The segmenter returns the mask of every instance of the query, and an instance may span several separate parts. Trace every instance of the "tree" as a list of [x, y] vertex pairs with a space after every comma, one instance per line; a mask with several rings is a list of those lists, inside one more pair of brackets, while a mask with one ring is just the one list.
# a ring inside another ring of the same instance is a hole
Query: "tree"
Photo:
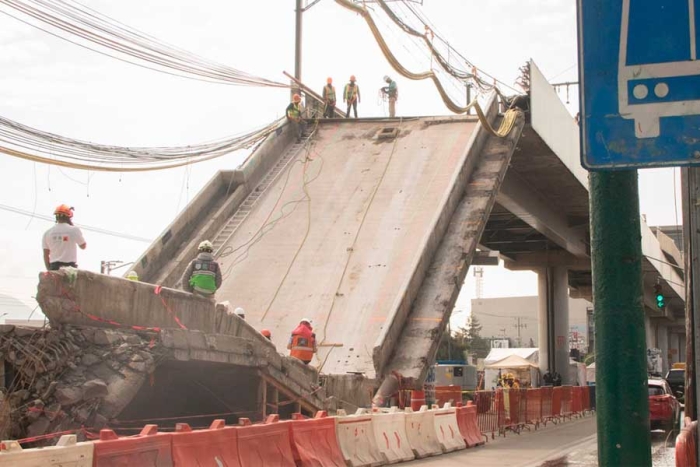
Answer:
[[468, 350], [466, 334], [466, 328], [460, 328], [454, 333], [451, 332], [448, 326], [448, 330], [443, 334], [436, 357], [437, 360], [460, 360], [464, 358], [464, 352]]
[[477, 358], [485, 358], [490, 351], [490, 347], [489, 342], [481, 337], [480, 334], [482, 327], [475, 315], [471, 315], [468, 320], [467, 325], [467, 346], [470, 353], [476, 354]]

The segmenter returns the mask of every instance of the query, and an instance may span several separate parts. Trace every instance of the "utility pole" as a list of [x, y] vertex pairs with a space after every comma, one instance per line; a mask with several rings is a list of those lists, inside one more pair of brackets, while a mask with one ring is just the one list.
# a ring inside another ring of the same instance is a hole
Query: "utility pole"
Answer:
[[593, 290], [596, 335], [596, 392], [598, 440], [598, 458], [600, 466], [651, 466], [651, 443], [648, 425], [649, 415], [645, 353], [637, 349], [645, 349], [645, 331], [642, 293], [642, 255], [637, 170], [621, 170], [613, 172], [590, 172], [591, 235]]
[[[302, 16], [304, 11], [303, 0], [296, 0], [295, 21], [295, 64], [294, 73], [295, 79], [301, 81], [302, 73]], [[298, 91], [298, 89], [293, 89], [293, 93]]]
[[528, 324], [522, 323], [521, 324], [522, 317], [514, 317], [514, 319], [518, 322], [512, 326], [517, 329], [517, 331], [518, 347], [522, 347], [521, 330], [522, 328], [526, 328]]
[[[685, 415], [697, 421], [697, 403], [700, 398], [698, 380], [700, 367], [697, 350], [700, 345], [700, 335], [697, 326], [700, 321], [700, 266], [698, 255], [700, 251], [700, 204], [700, 168], [685, 168], [681, 169], [682, 178], [683, 224], [686, 297], [686, 350], [685, 395]], [[700, 445], [697, 451], [700, 455]]]

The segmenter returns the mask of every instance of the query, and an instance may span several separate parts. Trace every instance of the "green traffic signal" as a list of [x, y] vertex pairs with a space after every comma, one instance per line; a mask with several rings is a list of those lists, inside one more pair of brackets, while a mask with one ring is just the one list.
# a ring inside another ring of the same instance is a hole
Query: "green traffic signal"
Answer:
[[656, 302], [657, 308], [661, 309], [665, 307], [665, 298], [663, 294], [661, 285], [659, 284], [658, 284], [654, 286], [655, 290]]

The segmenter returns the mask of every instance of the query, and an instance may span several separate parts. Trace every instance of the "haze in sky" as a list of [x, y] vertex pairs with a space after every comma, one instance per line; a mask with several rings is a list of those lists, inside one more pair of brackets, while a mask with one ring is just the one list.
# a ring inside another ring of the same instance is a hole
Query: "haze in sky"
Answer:
[[[124, 146], [170, 146], [196, 143], [247, 132], [281, 117], [288, 102], [288, 90], [204, 83], [175, 77], [126, 64], [57, 39], [3, 14], [0, 19], [0, 115], [37, 128], [79, 139]], [[7, 208], [51, 217], [55, 205], [65, 203], [75, 207], [75, 223], [154, 240], [218, 170], [236, 168], [247, 154], [237, 153], [207, 162], [167, 171], [130, 174], [81, 171], [40, 164], [0, 155], [0, 293], [14, 297], [33, 307], [38, 273], [43, 270], [41, 236], [52, 223], [11, 211]], [[283, 80], [282, 71], [294, 72], [294, 2], [290, 0], [225, 1], [217, 0], [82, 0], [92, 8], [169, 43], [248, 72], [276, 80]], [[423, 0], [422, 9], [441, 35], [478, 67], [514, 87], [519, 67], [532, 57], [551, 82], [577, 81], [577, 66], [575, 2], [559, 0]], [[319, 90], [330, 75], [339, 91], [352, 73], [357, 76], [362, 95], [359, 116], [387, 116], [388, 111], [377, 95], [384, 75], [392, 75], [399, 84], [398, 116], [449, 114], [430, 81], [413, 82], [396, 75], [385, 60], [362, 18], [329, 0], [322, 0], [304, 14], [303, 81]], [[658, 169], [640, 172], [640, 206], [650, 225], [680, 223], [680, 201], [674, 205], [674, 181], [679, 171]], [[79, 267], [98, 272], [102, 260], [134, 261], [148, 246], [147, 242], [85, 231], [87, 250], [79, 252]], [[536, 275], [528, 272], [512, 272], [493, 267], [484, 269], [484, 297], [536, 295]], [[430, 69], [430, 57], [397, 31], [387, 38], [413, 72]], [[471, 271], [456, 309], [467, 310], [475, 288]], [[568, 98], [570, 111], [577, 111], [577, 88], [572, 87]], [[20, 308], [7, 301], [0, 301], [0, 308], [20, 312]], [[14, 10], [2, 5], [0, 12], [16, 14]]]

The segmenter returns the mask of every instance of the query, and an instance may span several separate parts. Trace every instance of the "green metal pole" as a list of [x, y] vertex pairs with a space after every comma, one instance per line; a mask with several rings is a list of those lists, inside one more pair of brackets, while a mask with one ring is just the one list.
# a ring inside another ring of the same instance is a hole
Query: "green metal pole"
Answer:
[[646, 363], [646, 348], [642, 280], [642, 257], [637, 170], [611, 172], [594, 172], [590, 173], [591, 237], [594, 309], [595, 316], [596, 399], [598, 450], [599, 465], [604, 467], [621, 466], [648, 467], [652, 466]]

